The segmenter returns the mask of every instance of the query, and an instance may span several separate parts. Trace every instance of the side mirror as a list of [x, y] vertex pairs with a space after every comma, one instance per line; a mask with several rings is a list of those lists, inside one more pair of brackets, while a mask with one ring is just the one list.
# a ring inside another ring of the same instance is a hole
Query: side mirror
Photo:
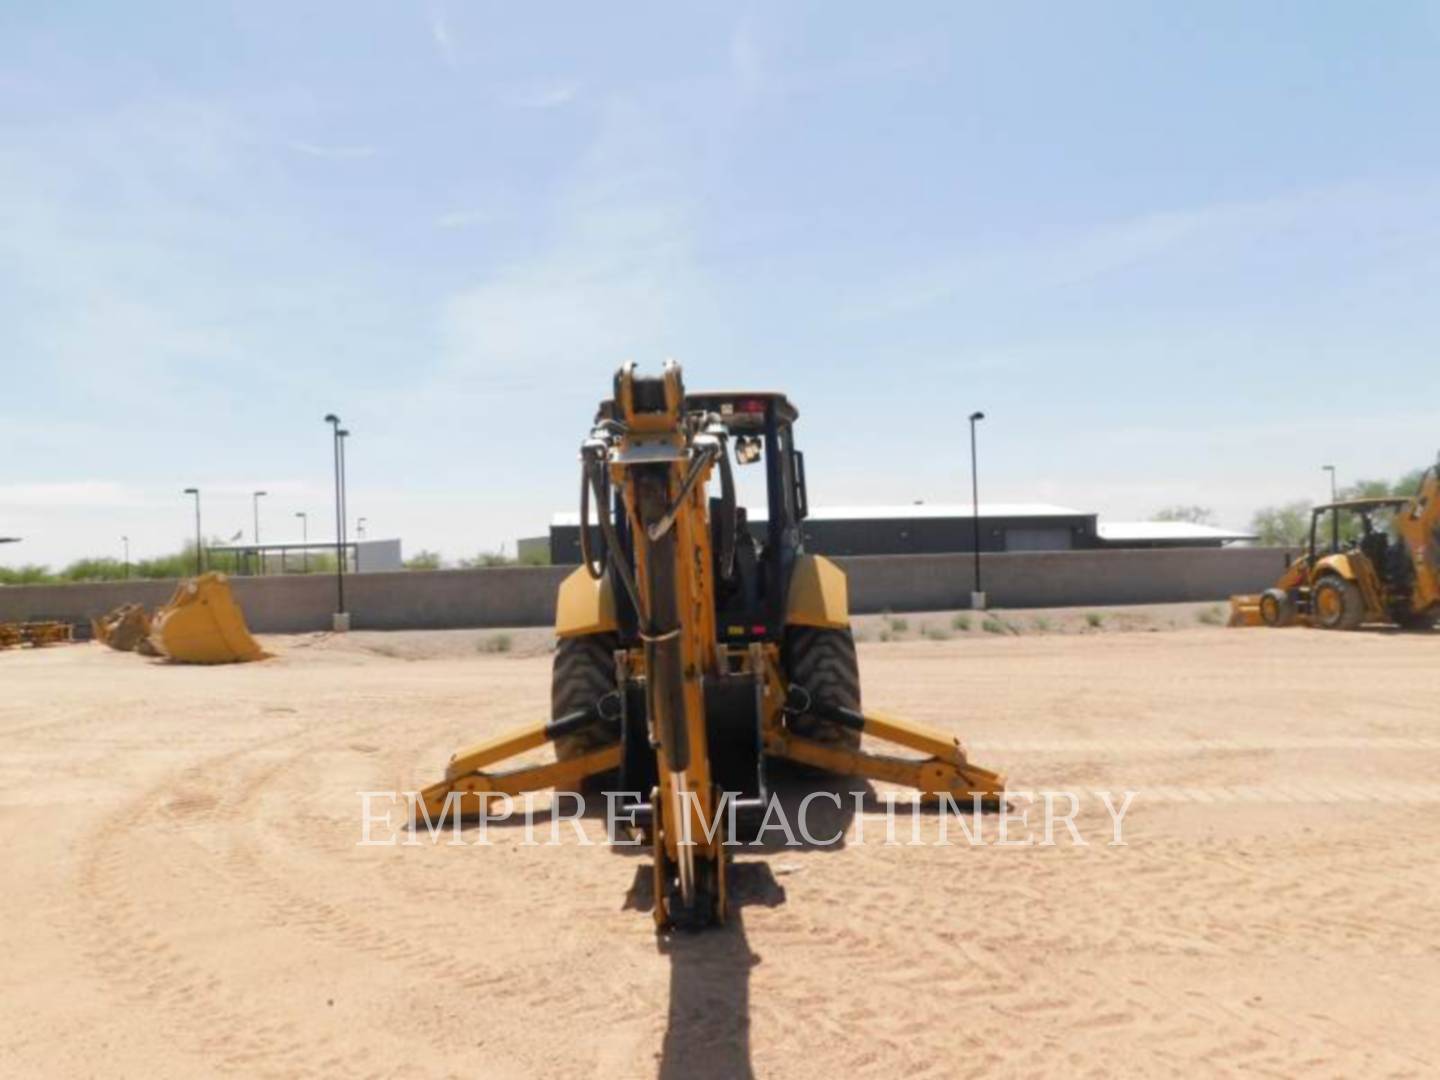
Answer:
[[742, 435], [736, 437], [734, 452], [736, 463], [742, 465], [748, 465], [760, 460], [762, 453], [762, 443], [759, 436], [752, 436]]

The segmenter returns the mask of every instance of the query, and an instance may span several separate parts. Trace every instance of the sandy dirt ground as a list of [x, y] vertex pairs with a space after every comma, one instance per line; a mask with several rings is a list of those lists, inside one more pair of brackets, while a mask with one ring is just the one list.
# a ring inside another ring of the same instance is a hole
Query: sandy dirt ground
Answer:
[[[1440, 635], [1223, 630], [1191, 612], [1169, 619], [1171, 633], [956, 633], [860, 646], [867, 704], [925, 719], [962, 734], [978, 762], [1005, 769], [1013, 789], [1075, 791], [1081, 847], [1061, 824], [1053, 844], [997, 845], [999, 823], [988, 817], [975, 847], [922, 815], [885, 844], [884, 790], [831, 817], [845, 843], [740, 855], [733, 878], [740, 905], [731, 926], [659, 943], [643, 906], [648, 858], [602, 845], [603, 821], [586, 820], [579, 838], [528, 847], [522, 828], [472, 829], [439, 842], [361, 847], [361, 790], [409, 789], [438, 778], [450, 751], [546, 711], [549, 656], [492, 634], [269, 638], [266, 663], [219, 669], [180, 668], [84, 645], [0, 654], [0, 1076], [331, 1076], [646, 1077], [1209, 1075], [1432, 1076], [1440, 1072]], [[1099, 791], [1137, 790], [1117, 846]], [[1043, 840], [1041, 812], [1010, 822], [1009, 838]]]

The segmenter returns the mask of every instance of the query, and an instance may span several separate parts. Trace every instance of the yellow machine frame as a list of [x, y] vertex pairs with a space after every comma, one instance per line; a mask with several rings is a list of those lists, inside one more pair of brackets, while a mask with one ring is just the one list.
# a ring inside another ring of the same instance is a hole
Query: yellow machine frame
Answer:
[[[632, 581], [625, 566], [613, 566], [642, 616], [641, 645], [616, 650], [615, 660], [621, 686], [627, 673], [643, 675], [658, 786], [650, 795], [648, 833], [653, 852], [657, 927], [723, 921], [726, 916], [726, 837], [716, 821], [721, 794], [711, 780], [704, 681], [721, 673], [750, 675], [757, 687], [760, 738], [766, 755], [834, 773], [909, 786], [931, 801], [946, 795], [961, 804], [996, 805], [1003, 797], [1004, 777], [971, 763], [959, 740], [946, 732], [883, 713], [850, 711], [803, 699], [807, 692], [786, 680], [780, 647], [772, 640], [727, 645], [717, 634], [712, 544], [706, 482], [726, 451], [724, 427], [686, 412], [680, 367], [669, 361], [663, 374], [664, 407], [639, 407], [633, 365], [626, 365], [617, 377], [613, 431], [585, 445], [595, 468], [589, 479], [598, 502], [601, 494], [600, 468], [621, 497], [635, 549]], [[479, 812], [481, 799], [553, 788], [566, 791], [620, 766], [623, 749], [618, 739], [576, 757], [506, 769], [505, 763], [561, 739], [577, 718], [563, 718], [518, 729], [454, 754], [442, 780], [421, 792], [421, 804], [429, 821]], [[847, 629], [850, 623], [844, 571], [822, 556], [800, 555], [791, 571], [785, 609], [786, 625]], [[617, 628], [615, 572], [598, 579], [583, 565], [564, 580], [557, 596], [556, 632], [561, 638], [606, 632]], [[804, 711], [909, 752], [907, 756], [874, 753], [796, 733], [788, 718]]]

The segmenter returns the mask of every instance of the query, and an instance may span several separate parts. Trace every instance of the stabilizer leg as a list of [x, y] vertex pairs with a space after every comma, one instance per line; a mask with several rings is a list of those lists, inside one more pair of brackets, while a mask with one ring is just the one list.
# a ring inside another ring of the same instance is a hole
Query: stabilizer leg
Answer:
[[792, 686], [791, 690], [800, 700], [795, 712], [808, 712], [867, 735], [929, 756], [920, 759], [870, 753], [797, 735], [780, 726], [769, 728], [765, 733], [766, 753], [841, 775], [853, 775], [914, 787], [929, 801], [947, 795], [959, 802], [968, 803], [977, 798], [985, 808], [998, 808], [1004, 798], [1005, 780], [1004, 776], [971, 763], [959, 739], [937, 728], [881, 712], [862, 713], [810, 700], [802, 688]]
[[420, 797], [426, 811], [432, 817], [443, 812], [450, 796], [458, 792], [465, 813], [478, 813], [479, 799], [472, 808], [465, 805], [464, 795], [474, 793], [482, 799], [487, 793], [515, 795], [552, 788], [559, 790], [576, 790], [585, 779], [620, 768], [621, 748], [617, 731], [614, 741], [581, 756], [497, 772], [492, 767], [541, 747], [575, 731], [602, 721], [598, 708], [573, 713], [548, 723], [538, 723], [515, 729], [456, 753], [447, 766], [445, 779], [422, 790]]

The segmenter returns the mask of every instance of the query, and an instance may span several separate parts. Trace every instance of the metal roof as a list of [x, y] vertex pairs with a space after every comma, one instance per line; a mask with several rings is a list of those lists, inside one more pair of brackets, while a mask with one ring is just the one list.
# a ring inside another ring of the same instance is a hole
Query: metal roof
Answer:
[[[971, 519], [974, 515], [971, 504], [924, 503], [866, 506], [812, 507], [806, 521], [886, 520], [899, 521], [926, 519]], [[1094, 517], [1094, 514], [1056, 505], [1039, 503], [983, 503], [978, 506], [981, 519], [1011, 518]], [[563, 511], [555, 514], [550, 521], [553, 527], [577, 527], [580, 521], [577, 511]], [[767, 513], [764, 507], [747, 510], [751, 522], [766, 520]]]
[[[956, 518], [969, 519], [976, 515], [972, 504], [919, 503], [870, 506], [857, 505], [812, 508], [808, 520], [903, 520]], [[1076, 509], [1044, 503], [980, 503], [978, 517], [985, 518], [1065, 517], [1088, 517], [1095, 516]]]
[[1379, 496], [1348, 499], [1320, 505], [1313, 507], [1313, 511], [1317, 513], [1332, 509], [1348, 509], [1361, 510], [1404, 505], [1410, 501], [1409, 497], [1397, 496]]
[[1142, 521], [1138, 522], [1102, 522], [1097, 524], [1097, 536], [1104, 541], [1229, 541], [1252, 540], [1257, 538], [1255, 534], [1230, 530], [1202, 524], [1177, 521]]

